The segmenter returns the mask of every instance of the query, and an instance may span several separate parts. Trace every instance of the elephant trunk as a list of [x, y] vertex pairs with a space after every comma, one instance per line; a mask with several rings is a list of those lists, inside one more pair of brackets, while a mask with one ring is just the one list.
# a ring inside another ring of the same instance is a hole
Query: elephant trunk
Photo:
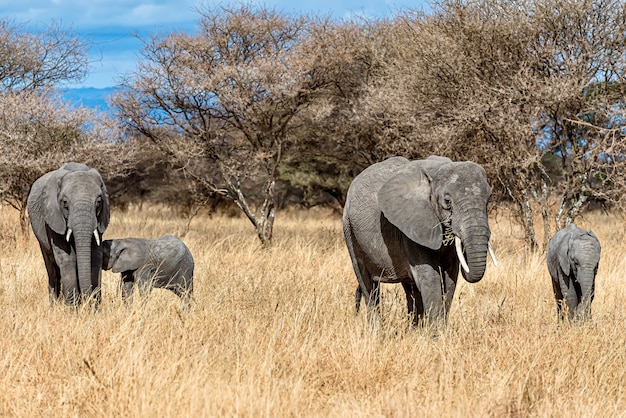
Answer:
[[577, 280], [580, 286], [581, 294], [581, 299], [577, 315], [580, 318], [591, 319], [591, 302], [593, 301], [595, 289], [595, 270], [592, 266], [591, 268], [579, 268], [576, 280]]
[[461, 271], [466, 281], [473, 283], [480, 281], [484, 275], [486, 267], [486, 261], [489, 245], [490, 232], [488, 225], [485, 220], [484, 225], [476, 224], [466, 228], [461, 231], [460, 236], [464, 249], [463, 251], [467, 265], [468, 271], [462, 268]]
[[94, 232], [96, 229], [96, 215], [91, 205], [85, 207], [78, 207], [68, 221], [68, 225], [74, 238], [77, 267], [78, 284], [81, 298], [88, 299], [92, 294], [95, 287], [99, 287], [99, 280], [97, 284], [92, 280], [93, 274], [93, 269], [92, 264], [98, 260], [92, 260], [92, 242], [94, 239]]

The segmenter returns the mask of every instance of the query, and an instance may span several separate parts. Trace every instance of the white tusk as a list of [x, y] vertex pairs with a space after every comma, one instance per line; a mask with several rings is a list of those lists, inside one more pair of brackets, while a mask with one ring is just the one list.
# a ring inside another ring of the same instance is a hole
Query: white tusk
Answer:
[[469, 268], [465, 259], [463, 255], [462, 244], [461, 240], [459, 237], [455, 237], [455, 245], [458, 258], [462, 267], [465, 271], [467, 273], [469, 273]]
[[97, 229], [95, 229], [93, 233], [94, 233], [94, 235], [97, 245], [100, 246], [100, 240], [99, 235]]
[[71, 228], [68, 228], [66, 234], [66, 241], [69, 242], [73, 231], [72, 230]]
[[489, 253], [492, 259], [494, 266], [497, 267], [498, 265], [495, 255], [495, 253], [492, 246], [490, 242], [488, 244]]

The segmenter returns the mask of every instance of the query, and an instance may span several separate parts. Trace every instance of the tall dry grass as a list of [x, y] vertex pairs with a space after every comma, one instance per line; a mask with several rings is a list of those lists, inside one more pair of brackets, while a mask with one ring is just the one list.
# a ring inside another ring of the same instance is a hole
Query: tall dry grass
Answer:
[[[185, 239], [196, 259], [195, 304], [188, 312], [181, 312], [175, 295], [157, 288], [150, 297], [128, 307], [121, 304], [117, 276], [105, 271], [102, 310], [73, 312], [62, 306], [49, 307], [45, 271], [34, 235], [27, 240], [21, 236], [16, 212], [0, 207], [0, 336], [0, 416], [136, 416], [157, 417], [241, 416], [246, 417], [321, 416], [345, 417], [466, 416], [615, 417], [626, 412], [626, 323], [624, 273], [624, 219], [600, 215], [586, 217], [579, 226], [593, 228], [603, 246], [591, 324], [559, 327], [544, 255], [524, 251], [519, 230], [504, 216], [492, 219], [493, 242], [498, 252], [500, 267], [489, 266], [484, 280], [471, 286], [460, 279], [446, 330], [436, 338], [409, 328], [401, 286], [388, 285], [383, 288], [382, 327], [376, 334], [368, 329], [364, 314], [353, 315], [356, 282], [342, 238], [340, 219], [325, 212], [278, 214], [273, 247], [262, 249], [245, 219], [196, 216]], [[114, 214], [105, 238], [175, 234], [186, 222], [164, 208]]]

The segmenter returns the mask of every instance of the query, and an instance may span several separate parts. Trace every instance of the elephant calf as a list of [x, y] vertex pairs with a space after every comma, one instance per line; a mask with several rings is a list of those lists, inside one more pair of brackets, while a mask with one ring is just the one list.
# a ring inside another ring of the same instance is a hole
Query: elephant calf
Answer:
[[153, 287], [169, 289], [181, 298], [186, 306], [193, 292], [193, 279], [194, 261], [191, 253], [186, 245], [177, 237], [170, 235], [165, 235], [157, 238], [130, 238], [107, 240], [103, 242], [104, 253], [103, 262], [103, 270], [110, 270], [114, 273], [121, 273], [121, 284], [122, 296], [125, 301], [132, 300], [133, 289], [135, 282], [141, 294], [146, 295]]
[[550, 240], [547, 253], [547, 263], [553, 286], [559, 318], [572, 320], [591, 319], [591, 304], [594, 298], [595, 278], [600, 258], [601, 246], [597, 238], [591, 230], [586, 231], [571, 224], [569, 226], [557, 232]]

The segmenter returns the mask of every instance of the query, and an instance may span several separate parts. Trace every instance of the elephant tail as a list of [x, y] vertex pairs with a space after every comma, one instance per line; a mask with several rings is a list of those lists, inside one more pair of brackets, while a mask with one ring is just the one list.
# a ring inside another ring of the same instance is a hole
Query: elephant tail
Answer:
[[358, 314], [360, 307], [362, 296], [362, 291], [360, 285], [358, 285], [355, 294], [355, 313]]

